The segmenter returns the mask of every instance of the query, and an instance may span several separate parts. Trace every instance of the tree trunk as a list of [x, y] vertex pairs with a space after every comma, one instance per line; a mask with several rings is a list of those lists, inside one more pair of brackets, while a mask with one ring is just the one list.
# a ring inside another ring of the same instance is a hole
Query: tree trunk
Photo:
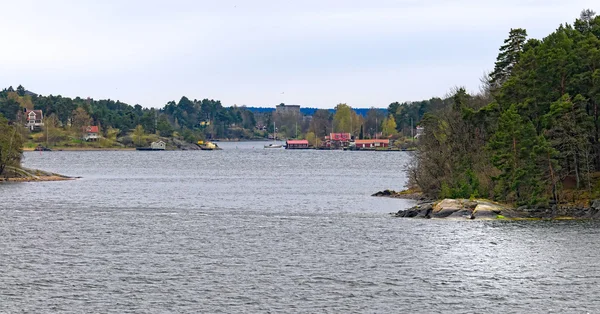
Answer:
[[552, 165], [550, 153], [548, 151], [547, 156], [552, 183], [552, 190], [553, 200], [554, 200], [557, 205], [559, 201], [558, 199], [556, 185], [556, 181]]
[[598, 104], [595, 102], [593, 102], [594, 110], [594, 116], [595, 136], [594, 147], [595, 155], [594, 157], [596, 169], [600, 169], [600, 149], [598, 149], [599, 140], [600, 134], [598, 117], [599, 119], [598, 110]]
[[578, 163], [577, 157], [577, 153], [575, 153], [573, 154], [574, 162], [574, 167], [576, 179], [576, 187], [579, 191], [580, 185], [579, 166]]

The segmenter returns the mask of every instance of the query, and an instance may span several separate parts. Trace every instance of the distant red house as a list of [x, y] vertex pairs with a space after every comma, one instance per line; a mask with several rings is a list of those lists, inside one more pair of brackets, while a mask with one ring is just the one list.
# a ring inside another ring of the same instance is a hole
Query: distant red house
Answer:
[[333, 147], [348, 147], [350, 142], [351, 142], [352, 137], [350, 133], [330, 133], [330, 135], [325, 137], [327, 138], [326, 139], [325, 146], [330, 148]]
[[307, 149], [309, 148], [309, 144], [308, 140], [287, 140], [286, 143], [286, 149]]
[[351, 134], [349, 133], [330, 133], [329, 138], [330, 140], [335, 141], [350, 141], [351, 139]]
[[95, 141], [99, 139], [99, 127], [97, 126], [86, 126], [84, 132], [85, 130], [85, 134], [83, 137], [84, 140], [89, 141]]
[[390, 143], [389, 139], [368, 139], [364, 140], [356, 140], [355, 143], [357, 149], [373, 148], [382, 147], [389, 147], [389, 143]]

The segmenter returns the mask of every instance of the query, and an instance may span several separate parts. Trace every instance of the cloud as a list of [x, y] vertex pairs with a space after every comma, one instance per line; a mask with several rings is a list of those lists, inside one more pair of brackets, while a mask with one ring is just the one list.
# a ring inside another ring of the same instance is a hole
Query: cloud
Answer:
[[0, 29], [6, 30], [3, 40], [7, 49], [0, 49], [0, 85], [15, 85], [21, 83], [38, 92], [75, 96], [108, 97], [147, 106], [162, 106], [166, 101], [186, 95], [191, 98], [211, 97], [221, 99], [226, 104], [272, 105], [281, 102], [279, 94], [285, 88], [291, 91], [286, 101], [328, 108], [338, 102], [359, 103], [386, 107], [391, 100], [412, 100], [442, 95], [454, 85], [466, 85], [471, 90], [476, 90], [480, 73], [491, 68], [499, 46], [511, 27], [527, 28], [530, 36], [539, 38], [551, 32], [561, 23], [574, 21], [582, 8], [594, 8], [592, 1], [522, 1], [486, 2], [469, 0], [449, 1], [413, 1], [311, 0], [199, 1], [187, 0], [157, 1], [21, 0], [2, 4], [6, 13], [0, 21]]

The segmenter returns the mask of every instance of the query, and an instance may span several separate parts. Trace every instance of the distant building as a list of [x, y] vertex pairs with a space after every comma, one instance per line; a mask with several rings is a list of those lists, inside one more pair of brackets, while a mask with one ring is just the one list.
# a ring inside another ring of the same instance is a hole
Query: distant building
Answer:
[[308, 140], [287, 140], [286, 143], [286, 149], [305, 149], [309, 148], [309, 144]]
[[348, 147], [352, 139], [352, 137], [350, 133], [330, 133], [330, 135], [325, 137], [325, 146], [329, 148], [337, 148]]
[[89, 126], [85, 127], [85, 134], [82, 138], [86, 141], [97, 141], [99, 138], [99, 127], [97, 126]]
[[364, 149], [382, 147], [389, 147], [390, 143], [390, 139], [368, 139], [364, 140], [356, 140], [355, 143], [355, 147], [358, 149]]
[[415, 138], [417, 138], [423, 135], [424, 133], [424, 127], [420, 126], [417, 126], [416, 129], [416, 133]]
[[37, 131], [41, 130], [41, 127], [43, 127], [43, 114], [42, 110], [26, 110], [25, 114], [26, 122], [26, 127], [30, 129], [30, 131]]
[[289, 105], [281, 104], [277, 106], [276, 107], [276, 113], [279, 114], [300, 114], [300, 105]]
[[166, 148], [166, 143], [162, 141], [158, 141], [156, 142], [152, 142], [151, 145], [151, 149], [156, 150], [165, 150]]

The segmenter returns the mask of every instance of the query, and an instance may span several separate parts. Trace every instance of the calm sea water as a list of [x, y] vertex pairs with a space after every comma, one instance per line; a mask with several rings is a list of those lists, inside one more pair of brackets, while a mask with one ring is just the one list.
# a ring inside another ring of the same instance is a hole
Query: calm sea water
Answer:
[[595, 222], [495, 222], [392, 219], [387, 213], [413, 205], [410, 201], [369, 197], [371, 193], [387, 188], [401, 189], [406, 181], [401, 169], [409, 156], [405, 153], [322, 151], [291, 151], [263, 148], [264, 142], [220, 144], [224, 151], [155, 152], [59, 152], [25, 153], [25, 166], [83, 177], [76, 181], [0, 184], [0, 313], [476, 313], [600, 313], [600, 230]]

